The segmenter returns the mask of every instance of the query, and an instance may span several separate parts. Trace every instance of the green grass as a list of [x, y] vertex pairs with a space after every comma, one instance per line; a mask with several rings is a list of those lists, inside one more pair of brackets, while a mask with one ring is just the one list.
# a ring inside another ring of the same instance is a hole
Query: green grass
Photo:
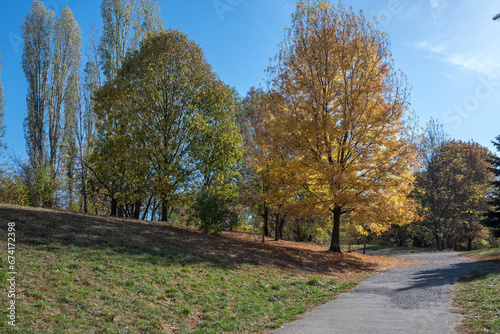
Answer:
[[476, 255], [481, 256], [489, 256], [493, 255], [496, 256], [500, 256], [500, 247], [498, 248], [492, 248], [482, 249], [466, 252], [466, 254]]
[[[154, 256], [128, 251], [117, 253], [109, 248], [96, 246], [93, 250], [54, 243], [50, 245], [24, 246], [17, 250], [17, 265], [19, 269], [17, 309], [19, 326], [15, 333], [51, 333], [68, 331], [86, 333], [158, 333], [173, 330], [184, 333], [260, 332], [267, 328], [276, 328], [311, 307], [329, 300], [340, 291], [353, 285], [352, 283], [338, 284], [334, 281], [324, 282], [315, 277], [302, 279], [293, 276], [283, 277], [274, 268], [246, 265], [230, 268], [218, 267], [208, 263], [199, 263], [195, 265], [181, 265], [183, 254], [166, 254], [162, 256]], [[1, 277], [3, 291], [7, 289], [5, 277]], [[3, 321], [0, 330], [5, 334], [7, 327]]]
[[480, 272], [475, 271], [463, 277], [459, 281], [458, 286], [455, 290], [454, 299], [464, 317], [463, 325], [459, 330], [464, 333], [500, 333], [500, 273], [481, 274]]
[[[24, 213], [23, 209], [4, 209], [0, 208], [0, 290], [7, 291], [6, 273], [7, 269], [7, 221], [16, 219], [16, 316], [17, 326], [13, 328], [7, 324], [7, 293], [1, 293], [0, 333], [231, 333], [259, 332], [278, 327], [310, 308], [332, 299], [340, 292], [355, 285], [352, 281], [337, 283], [328, 275], [296, 265], [290, 254], [296, 253], [285, 250], [275, 249], [268, 245], [238, 243], [220, 238], [204, 235], [172, 226], [80, 216], [53, 212]], [[230, 256], [232, 251], [240, 251], [239, 256]]]

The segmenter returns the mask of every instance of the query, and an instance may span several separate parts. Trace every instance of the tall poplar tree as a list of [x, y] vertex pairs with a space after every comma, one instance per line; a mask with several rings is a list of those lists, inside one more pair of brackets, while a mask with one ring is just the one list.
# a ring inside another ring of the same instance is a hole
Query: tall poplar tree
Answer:
[[159, 32], [164, 31], [163, 22], [161, 18], [161, 12], [156, 0], [140, 0], [136, 8], [134, 30], [134, 34], [132, 42], [132, 48], [135, 50], [139, 48], [142, 40], [147, 37], [155, 34]]
[[52, 11], [45, 8], [41, 1], [33, 0], [32, 7], [24, 19], [22, 30], [22, 36], [24, 43], [22, 59], [22, 66], [28, 83], [27, 102], [28, 110], [24, 125], [25, 129], [26, 147], [32, 169], [43, 168], [44, 166], [46, 129], [44, 124], [49, 96], [49, 71], [52, 59], [52, 48], [51, 43], [53, 32], [54, 18], [55, 14]]
[[101, 14], [103, 22], [103, 30], [99, 45], [100, 63], [103, 73], [107, 80], [111, 80], [115, 78], [130, 46], [133, 34], [134, 20], [134, 9], [132, 0], [103, 0], [101, 7]]
[[25, 18], [22, 28], [22, 34], [24, 42], [22, 61], [23, 69], [28, 83], [27, 104], [28, 110], [24, 125], [27, 150], [29, 161], [28, 176], [26, 180], [31, 190], [31, 205], [57, 206], [57, 195], [60, 182], [59, 166], [61, 159], [61, 149], [65, 144], [63, 143], [65, 98], [71, 88], [68, 83], [70, 75], [80, 70], [81, 56], [81, 34], [80, 29], [70, 9], [66, 7], [62, 9], [60, 16], [56, 17], [52, 11], [45, 8], [42, 2], [34, 0], [31, 8]]
[[349, 215], [352, 222], [362, 222], [364, 226], [379, 231], [392, 223], [403, 223], [413, 219], [412, 203], [406, 196], [412, 186], [412, 172], [416, 155], [406, 115], [409, 106], [408, 91], [404, 76], [394, 70], [387, 36], [368, 23], [362, 14], [356, 15], [352, 10], [346, 10], [340, 2], [338, 7], [333, 7], [328, 1], [299, 1], [289, 29], [274, 62], [269, 68], [271, 93], [274, 101], [270, 107], [271, 113], [268, 126], [275, 129], [276, 136], [271, 143], [277, 153], [290, 160], [287, 169], [295, 171], [295, 178], [309, 194], [308, 199], [318, 210], [333, 217], [333, 227], [330, 251], [340, 252], [340, 223], [342, 215]]
[[[81, 30], [73, 16], [73, 14], [69, 7], [64, 7], [57, 19], [54, 26], [53, 41], [53, 51], [52, 64], [50, 74], [50, 91], [48, 105], [48, 126], [49, 162], [51, 175], [51, 179], [53, 190], [57, 189], [60, 162], [62, 157], [61, 147], [71, 147], [74, 143], [74, 136], [64, 136], [64, 133], [71, 133], [74, 129], [74, 125], [73, 119], [79, 104], [73, 103], [71, 96], [77, 95], [78, 86], [73, 83], [71, 78], [74, 78], [80, 70], [81, 64]], [[65, 143], [64, 140], [71, 140], [73, 143]]]

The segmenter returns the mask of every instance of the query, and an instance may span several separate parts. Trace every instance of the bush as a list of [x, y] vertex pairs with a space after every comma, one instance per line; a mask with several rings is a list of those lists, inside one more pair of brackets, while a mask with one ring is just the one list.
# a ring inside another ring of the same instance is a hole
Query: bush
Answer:
[[230, 207], [230, 202], [226, 197], [219, 193], [205, 190], [199, 193], [193, 206], [194, 218], [198, 220], [198, 229], [203, 232], [216, 234], [222, 231], [232, 230], [237, 226], [238, 220], [238, 215]]
[[21, 179], [14, 173], [10, 174], [0, 174], [0, 202], [3, 203], [21, 205], [27, 205], [27, 191]]

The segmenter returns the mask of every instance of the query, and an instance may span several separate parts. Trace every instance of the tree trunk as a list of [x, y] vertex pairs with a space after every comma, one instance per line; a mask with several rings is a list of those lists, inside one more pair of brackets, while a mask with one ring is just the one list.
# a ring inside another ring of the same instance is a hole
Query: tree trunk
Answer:
[[148, 213], [152, 200], [153, 196], [152, 194], [149, 199], [143, 214], [142, 216], [142, 220], [145, 220], [147, 216], [147, 212]]
[[86, 182], [84, 173], [83, 168], [84, 168], [82, 165], [82, 188], [83, 206], [83, 212], [86, 214], [88, 211], [87, 197], [86, 186]]
[[111, 200], [111, 216], [116, 216], [117, 214], [117, 200], [113, 198]]
[[343, 253], [341, 252], [340, 241], [340, 222], [341, 214], [342, 212], [340, 207], [336, 206], [333, 210], [331, 210], [333, 214], [333, 227], [332, 231], [331, 244], [329, 250], [329, 251], [339, 253]]
[[165, 201], [163, 198], [161, 208], [162, 206], [161, 213], [161, 221], [168, 222], [169, 218], [169, 206], [166, 200]]
[[436, 247], [437, 250], [441, 250], [441, 247], [442, 245], [440, 236], [436, 233], [435, 235]]
[[264, 220], [262, 231], [262, 237], [261, 242], [264, 243], [265, 241], [265, 230], [266, 224], [265, 226], [265, 222]]
[[125, 206], [121, 204], [117, 206], [119, 207], [118, 208], [117, 213], [118, 217], [124, 217], [124, 211], [125, 213], [124, 207]]
[[275, 227], [275, 241], [279, 241], [279, 230], [280, 214], [278, 213], [276, 214]]
[[472, 245], [473, 239], [472, 237], [468, 237], [467, 240], [467, 251], [471, 251], [472, 249]]
[[140, 211], [141, 205], [141, 201], [139, 201], [141, 200], [137, 201], [134, 205], [133, 217], [131, 218], [138, 219], [140, 218]]
[[269, 209], [266, 203], [264, 205], [264, 210], [263, 215], [264, 223], [263, 230], [264, 236], [266, 236], [268, 237], [270, 233], [269, 232]]
[[285, 222], [285, 217], [283, 216], [280, 220], [280, 222], [278, 230], [278, 234], [280, 239], [283, 239], [283, 229]]
[[156, 213], [158, 209], [159, 205], [157, 200], [155, 200], [153, 204], [153, 207], [151, 217], [151, 221], [153, 221], [156, 215]]
[[446, 250], [448, 247], [447, 238], [448, 240], [448, 235], [446, 232], [444, 235], [443, 233], [442, 244], [442, 249], [440, 250]]

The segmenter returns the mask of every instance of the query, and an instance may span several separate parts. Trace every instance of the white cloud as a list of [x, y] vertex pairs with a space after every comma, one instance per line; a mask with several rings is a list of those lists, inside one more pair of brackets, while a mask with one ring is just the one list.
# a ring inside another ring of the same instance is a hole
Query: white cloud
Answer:
[[459, 0], [448, 6], [446, 1], [438, 0], [429, 0], [429, 6], [433, 22], [432, 26], [427, 25], [421, 35], [426, 36], [418, 42], [414, 44], [417, 48], [429, 52], [436, 58], [448, 64], [454, 65], [466, 70], [476, 71], [489, 76], [500, 76], [500, 45], [497, 41], [500, 33], [500, 23], [491, 21], [492, 14], [495, 10], [495, 6], [485, 0], [477, 0], [473, 1]]

